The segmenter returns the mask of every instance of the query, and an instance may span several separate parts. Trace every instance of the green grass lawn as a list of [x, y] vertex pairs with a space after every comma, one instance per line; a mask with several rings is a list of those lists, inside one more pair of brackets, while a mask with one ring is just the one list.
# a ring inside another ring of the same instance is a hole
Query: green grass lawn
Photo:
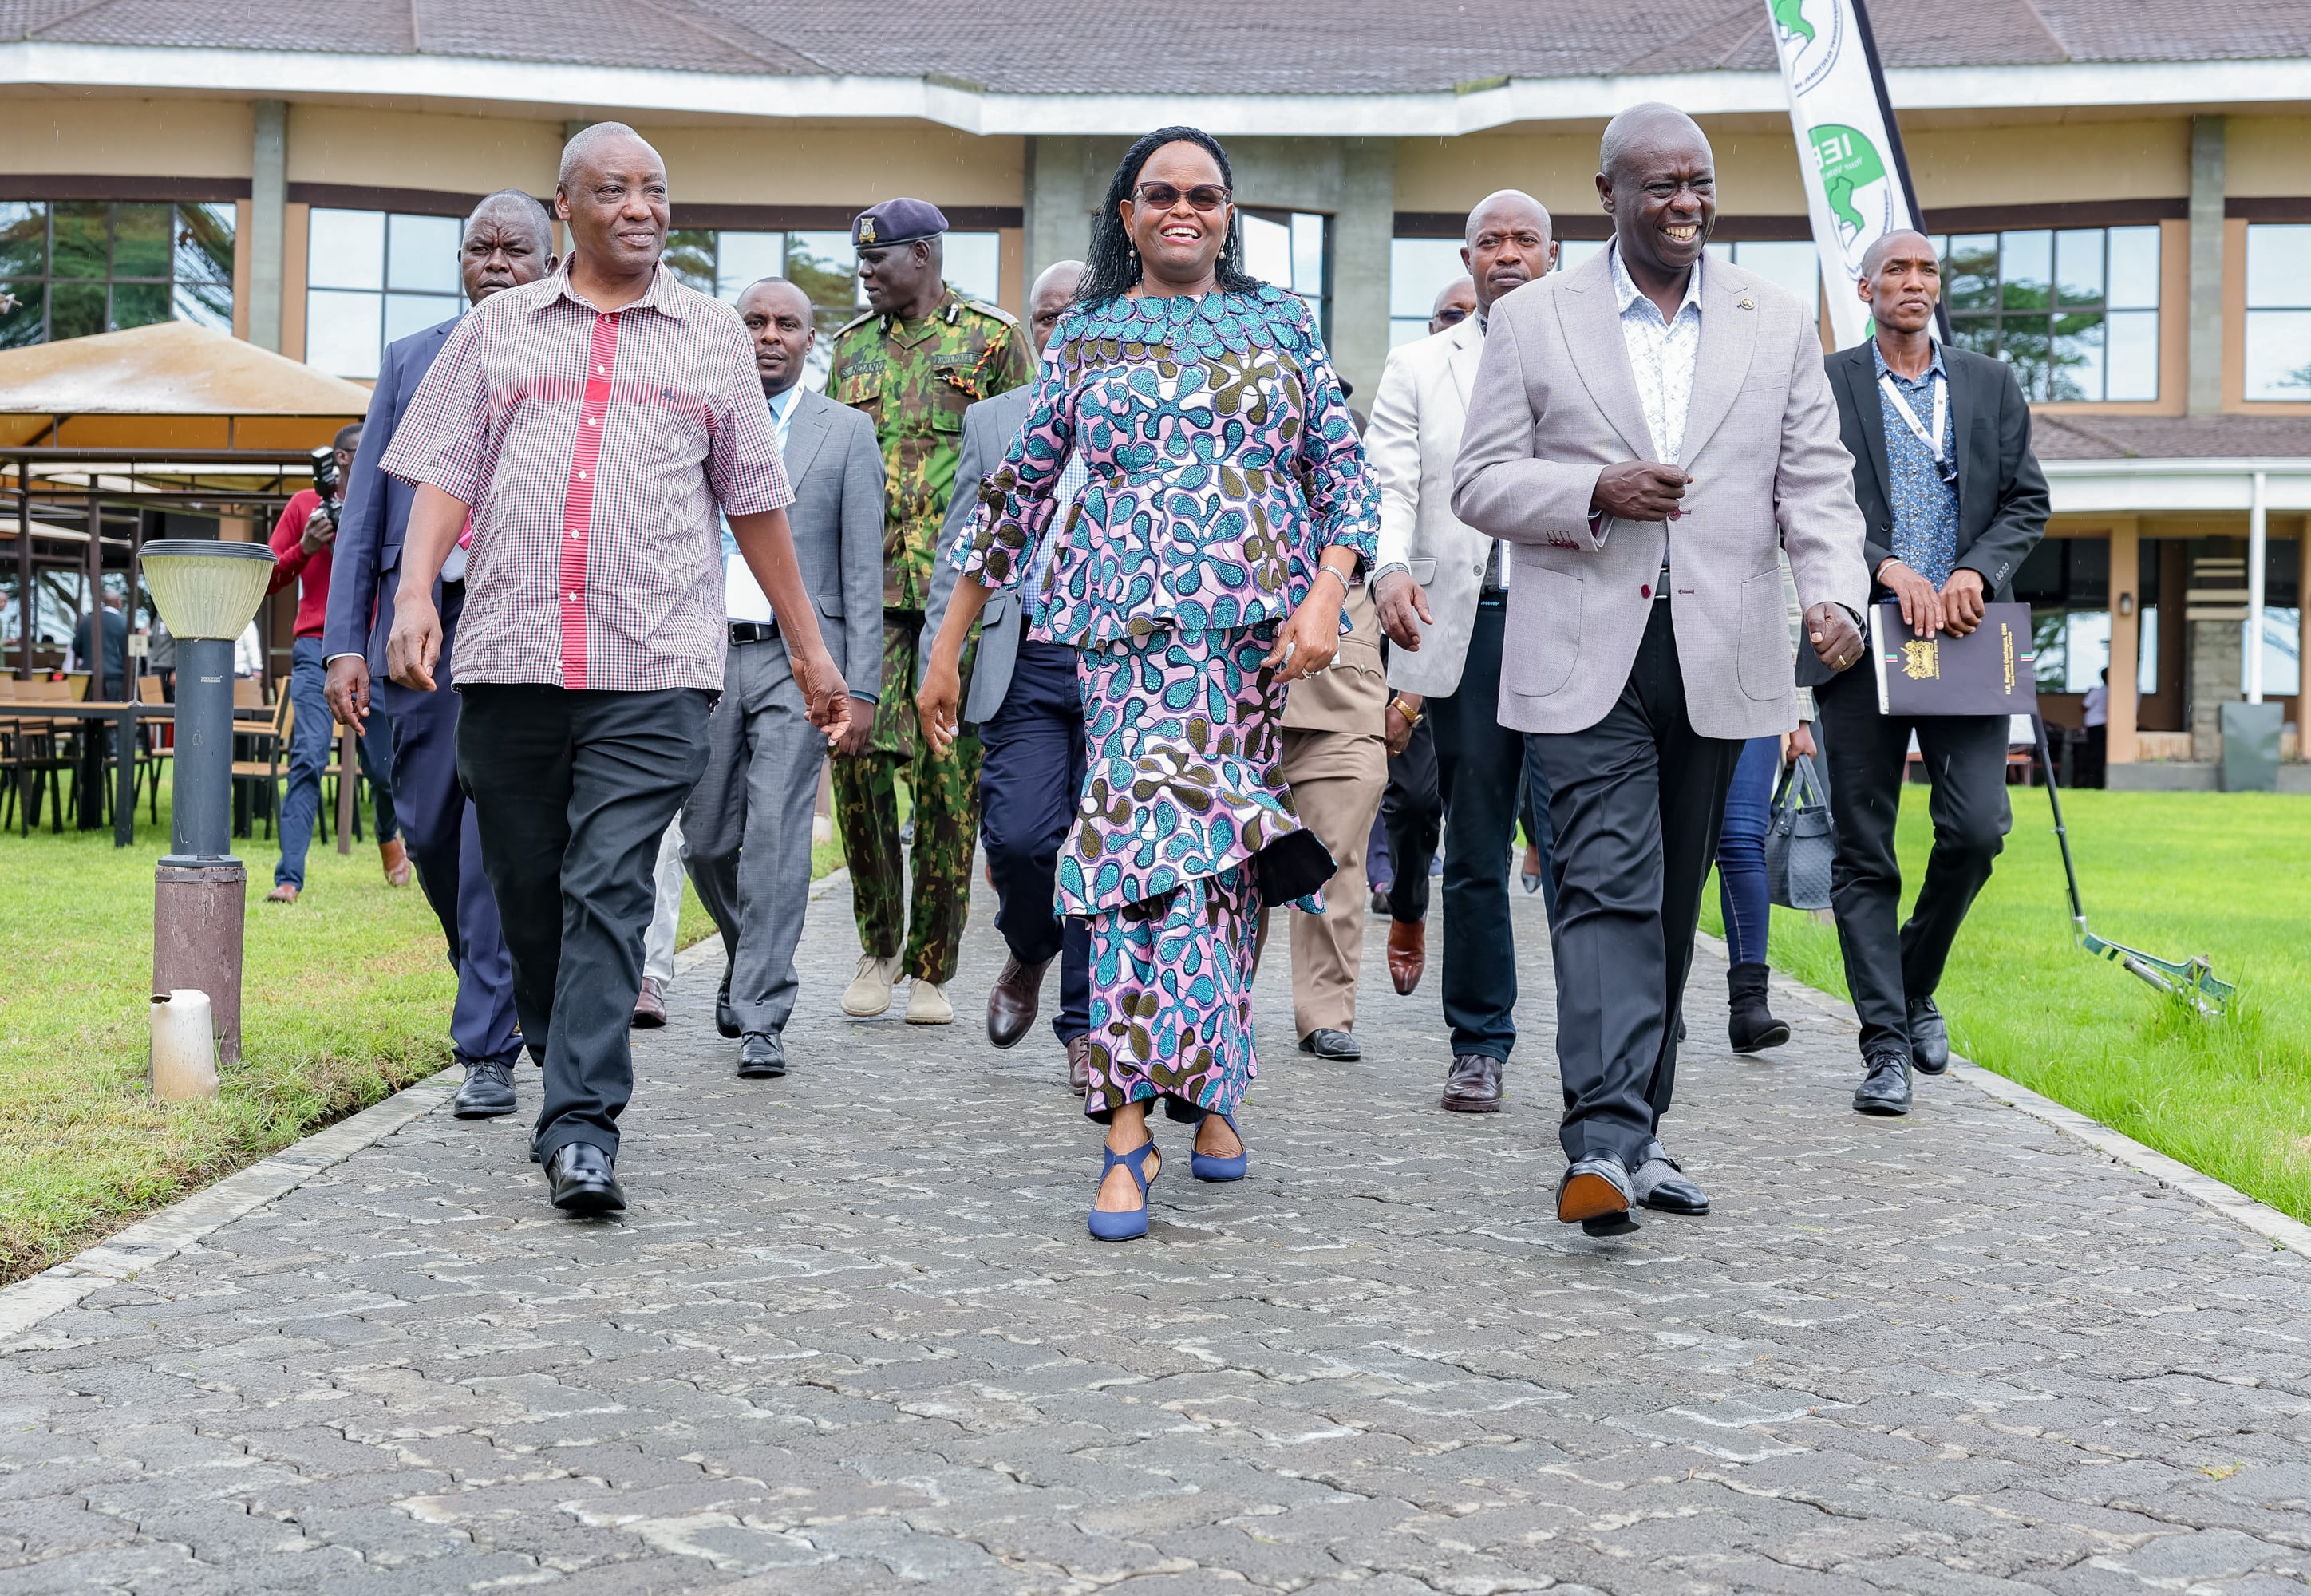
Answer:
[[[372, 842], [359, 843], [348, 858], [318, 843], [309, 857], [307, 891], [294, 906], [264, 903], [277, 850], [261, 835], [235, 842], [250, 875], [244, 962], [243, 1057], [214, 1101], [160, 1104], [146, 1091], [154, 861], [168, 848], [166, 794], [157, 828], [140, 815], [135, 847], [116, 850], [109, 832], [0, 835], [0, 950], [11, 979], [0, 985], [0, 1283], [43, 1269], [145, 1213], [449, 1064], [447, 1021], [455, 987], [440, 929], [417, 886], [388, 887]], [[681, 939], [686, 944], [711, 934], [711, 924], [686, 883]], [[839, 842], [814, 849], [815, 876], [841, 864]]]
[[[2175, 959], [2202, 952], [2241, 992], [2227, 1018], [2202, 1022], [2112, 964], [2090, 958], [2072, 946], [2061, 864], [2044, 789], [2011, 789], [2016, 822], [1992, 881], [1971, 911], [1938, 995], [1958, 1050], [1968, 1058], [2300, 1218], [2311, 1221], [2311, 800], [2271, 795], [2065, 792], [2064, 805], [2089, 922], [2098, 934]], [[1835, 930], [1803, 913], [1774, 910], [1771, 962], [1794, 978], [1843, 998], [1846, 991]], [[1914, 893], [1931, 841], [1926, 788], [1905, 787], [1898, 840], [1906, 897]], [[1705, 896], [1705, 929], [1722, 930], [1714, 887]]]

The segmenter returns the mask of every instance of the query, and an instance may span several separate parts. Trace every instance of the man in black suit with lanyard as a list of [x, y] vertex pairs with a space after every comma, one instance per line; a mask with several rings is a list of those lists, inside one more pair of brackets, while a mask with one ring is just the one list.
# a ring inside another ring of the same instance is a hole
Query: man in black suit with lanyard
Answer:
[[[1997, 359], [1936, 343], [1930, 332], [1940, 292], [1940, 264], [1927, 238], [1908, 230], [1884, 236], [1866, 254], [1857, 292], [1872, 308], [1874, 339], [1827, 358], [1844, 445], [1854, 459], [1854, 496], [1864, 516], [1874, 602], [1899, 601], [1904, 624], [1919, 637], [1972, 632], [1991, 599], [2011, 601], [2011, 578], [2043, 535], [2049, 507], [2046, 484], [2030, 449], [2030, 412], [2011, 369]], [[1935, 1076], [1948, 1068], [1948, 1033], [1932, 998], [1963, 918], [1989, 876], [2011, 820], [2005, 789], [2006, 715], [1903, 718], [1879, 714], [1873, 672], [1857, 668], [1833, 676], [1801, 650], [1800, 681], [1816, 688], [1838, 845], [1832, 897], [1846, 974], [1859, 1019], [1864, 1069], [1853, 1103], [1862, 1113], [1904, 1115], [1912, 1103], [1911, 1069]], [[1931, 781], [1934, 843], [1912, 917], [1897, 929], [1900, 876], [1894, 834], [1911, 736], [1914, 730]]]

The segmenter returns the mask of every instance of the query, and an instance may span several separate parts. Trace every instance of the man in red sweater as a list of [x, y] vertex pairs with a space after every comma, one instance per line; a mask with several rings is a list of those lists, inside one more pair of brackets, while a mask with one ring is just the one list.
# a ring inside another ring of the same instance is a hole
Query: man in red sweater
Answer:
[[[269, 902], [296, 903], [304, 884], [305, 861], [320, 802], [320, 783], [329, 758], [335, 719], [325, 697], [324, 632], [339, 499], [325, 503], [316, 490], [305, 489], [289, 500], [268, 543], [277, 560], [268, 591], [277, 592], [293, 581], [300, 583], [289, 692], [294, 711], [290, 749], [288, 789], [278, 821], [281, 852]], [[374, 711], [368, 736], [357, 740], [360, 765], [374, 794], [377, 833], [388, 880], [397, 887], [409, 882], [413, 871], [397, 825], [388, 771], [391, 768], [391, 726]], [[356, 423], [339, 431], [334, 441], [339, 484], [345, 482], [362, 430]]]

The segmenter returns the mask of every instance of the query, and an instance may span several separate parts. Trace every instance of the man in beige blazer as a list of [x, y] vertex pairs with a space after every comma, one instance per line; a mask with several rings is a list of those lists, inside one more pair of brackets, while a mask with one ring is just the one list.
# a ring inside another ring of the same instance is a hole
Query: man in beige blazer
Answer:
[[1552, 789], [1559, 897], [1553, 929], [1567, 1170], [1557, 1192], [1558, 1217], [1605, 1236], [1634, 1230], [1631, 1207], [1706, 1214], [1707, 1198], [1667, 1154], [1657, 1134], [1673, 1092], [1679, 1006], [1728, 784], [1744, 739], [1794, 728], [1798, 705], [1777, 551], [1786, 549], [1816, 653], [1837, 670], [1861, 659], [1859, 616], [1868, 591], [1861, 519], [1813, 318], [1794, 298], [1751, 273], [1702, 256], [1716, 211], [1713, 154], [1699, 127], [1675, 109], [1653, 103], [1621, 113], [1606, 129], [1596, 185], [1615, 231], [1608, 250], [1576, 270], [1531, 284], [1495, 306], [1456, 470], [1455, 513], [1474, 528], [1517, 545], [1498, 711], [1504, 723], [1527, 730]]
[[[1523, 192], [1504, 189], [1483, 199], [1468, 217], [1462, 257], [1473, 278], [1477, 311], [1442, 333], [1391, 350], [1375, 397], [1365, 447], [1382, 500], [1377, 555], [1371, 586], [1391, 643], [1391, 731], [1417, 718], [1431, 730], [1444, 832], [1443, 1008], [1452, 1048], [1440, 1106], [1463, 1113], [1498, 1112], [1505, 1063], [1515, 1042], [1516, 964], [1508, 894], [1509, 852], [1524, 769], [1523, 737], [1497, 716], [1509, 579], [1508, 547], [1453, 515], [1453, 473], [1489, 316], [1504, 297], [1551, 270], [1557, 254], [1547, 210]], [[1424, 961], [1427, 873], [1437, 835], [1433, 820], [1400, 809], [1390, 833], [1391, 865], [1390, 964], [1400, 991], [1409, 992]]]

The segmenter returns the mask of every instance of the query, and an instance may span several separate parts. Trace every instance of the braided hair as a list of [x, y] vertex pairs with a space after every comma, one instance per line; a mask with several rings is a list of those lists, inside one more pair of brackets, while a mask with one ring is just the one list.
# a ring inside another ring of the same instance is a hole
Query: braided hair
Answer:
[[[1086, 269], [1076, 293], [1075, 304], [1092, 307], [1116, 300], [1141, 284], [1141, 261], [1120, 215], [1121, 204], [1134, 197], [1140, 173], [1156, 151], [1173, 143], [1192, 143], [1210, 154], [1219, 168], [1224, 184], [1233, 188], [1232, 170], [1226, 153], [1217, 140], [1197, 127], [1176, 126], [1156, 129], [1135, 141], [1123, 156], [1110, 184], [1103, 206], [1094, 218]], [[1248, 292], [1260, 285], [1244, 268], [1241, 227], [1233, 222], [1214, 269], [1218, 288], [1228, 292]]]

